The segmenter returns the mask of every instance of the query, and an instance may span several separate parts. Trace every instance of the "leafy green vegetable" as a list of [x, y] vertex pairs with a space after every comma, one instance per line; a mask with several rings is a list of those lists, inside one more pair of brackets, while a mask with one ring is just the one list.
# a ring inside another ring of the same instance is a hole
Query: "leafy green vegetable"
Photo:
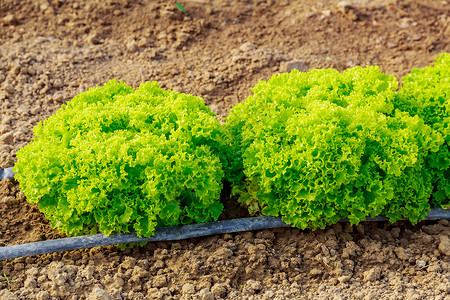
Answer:
[[124, 83], [111, 80], [102, 87], [96, 87], [76, 96], [51, 117], [34, 127], [35, 139], [17, 153], [18, 161], [14, 169], [18, 181], [29, 202], [39, 204], [39, 208], [60, 231], [70, 235], [76, 235], [99, 231], [108, 235], [112, 233], [136, 231], [139, 236], [151, 236], [156, 226], [167, 226], [217, 220], [223, 208], [219, 200], [224, 173], [221, 165], [226, 165], [224, 132], [219, 122], [201, 98], [161, 89], [155, 82], [144, 83], [135, 91]]
[[369, 215], [374, 216], [383, 213], [393, 221], [403, 217], [417, 223], [430, 209], [428, 201], [432, 188], [430, 174], [424, 168], [424, 161], [429, 151], [437, 151], [443, 142], [441, 135], [434, 131], [419, 118], [394, 110], [393, 104], [397, 82], [394, 77], [381, 73], [377, 67], [356, 67], [340, 73], [334, 70], [313, 70], [303, 74], [295, 70], [287, 74], [280, 74], [257, 84], [253, 91], [254, 95], [232, 109], [225, 125], [236, 157], [232, 164], [235, 174], [231, 178], [234, 193], [240, 195], [240, 201], [248, 205], [250, 212], [276, 216], [281, 215], [285, 222], [301, 228], [322, 228], [347, 216], [353, 225]]
[[433, 183], [435, 187], [432, 201], [433, 205], [445, 208], [450, 206], [450, 102], [450, 53], [442, 53], [436, 60], [433, 66], [429, 66], [422, 69], [415, 69], [401, 79], [403, 84], [396, 98], [395, 106], [400, 109], [408, 112], [412, 115], [420, 117], [429, 125], [443, 135], [445, 142], [438, 151], [430, 154], [427, 162], [432, 173]]
[[346, 217], [354, 225], [367, 216], [385, 215], [393, 222], [404, 217], [415, 223], [422, 219], [432, 206], [450, 207], [450, 54], [442, 54], [433, 66], [414, 70], [403, 78], [403, 87], [397, 92], [398, 83], [394, 77], [380, 72], [378, 67], [356, 67], [343, 72], [327, 69], [279, 74], [257, 84], [247, 101], [234, 107], [222, 127], [201, 98], [163, 90], [154, 82], [144, 83], [135, 91], [124, 83], [113, 80], [79, 95], [62, 107], [57, 113], [35, 127], [35, 139], [17, 153], [18, 161], [14, 169], [18, 181], [29, 202], [36, 203], [55, 227], [70, 236], [101, 231], [106, 234], [134, 231], [140, 236], [151, 236], [157, 226], [167, 226], [217, 220], [223, 209], [219, 200], [223, 179], [231, 182], [232, 194], [239, 195], [239, 201], [247, 205], [250, 213], [279, 216], [287, 223], [302, 228], [322, 228]]

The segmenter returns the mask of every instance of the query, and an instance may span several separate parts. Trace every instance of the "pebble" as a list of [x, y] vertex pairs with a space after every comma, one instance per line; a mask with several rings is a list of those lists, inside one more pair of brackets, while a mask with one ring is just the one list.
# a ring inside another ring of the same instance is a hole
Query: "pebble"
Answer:
[[37, 71], [36, 70], [34, 67], [30, 66], [27, 70], [27, 74], [32, 76], [36, 75]]
[[138, 45], [136, 41], [134, 40], [130, 40], [132, 41], [129, 41], [126, 45], [127, 50], [131, 53], [133, 53], [137, 51], [138, 49]]
[[309, 70], [309, 66], [302, 60], [298, 59], [296, 60], [292, 60], [287, 62], [283, 62], [280, 66], [280, 72], [290, 72], [295, 69], [301, 71], [301, 72], [305, 72]]
[[331, 10], [324, 10], [323, 12], [322, 10], [322, 15], [326, 17], [329, 17], [331, 14]]
[[139, 39], [137, 43], [137, 46], [141, 48], [146, 47], [147, 47], [149, 42], [147, 38], [145, 37], [143, 37]]
[[15, 25], [17, 23], [17, 19], [13, 14], [9, 14], [5, 16], [2, 20], [2, 22], [6, 25]]
[[0, 125], [0, 135], [4, 134], [10, 131], [11, 129], [12, 128], [8, 125], [2, 124], [4, 125]]
[[167, 279], [165, 275], [158, 275], [153, 278], [153, 287], [159, 288], [167, 286]]
[[323, 273], [323, 271], [317, 268], [315, 268], [311, 270], [310, 273], [313, 277], [314, 276], [319, 275]]
[[13, 141], [13, 132], [8, 132], [0, 136], [0, 144], [11, 144]]
[[202, 289], [199, 293], [198, 295], [200, 299], [201, 300], [214, 300], [215, 298], [213, 294], [207, 289]]
[[17, 112], [22, 116], [28, 116], [29, 114], [29, 110], [26, 106], [22, 105], [21, 106], [20, 105], [18, 109], [17, 107]]
[[447, 256], [450, 256], [450, 239], [449, 237], [445, 235], [441, 235], [440, 238], [440, 242], [438, 248], [441, 253]]
[[50, 294], [46, 291], [41, 291], [36, 295], [36, 299], [39, 300], [46, 300], [50, 299]]
[[187, 283], [183, 285], [182, 289], [182, 293], [185, 294], [194, 294], [195, 292], [195, 288], [193, 284], [191, 283]]
[[369, 270], [364, 272], [363, 274], [364, 278], [363, 281], [365, 282], [369, 282], [378, 280], [380, 277], [380, 270], [377, 268], [373, 268]]
[[352, 277], [352, 275], [345, 275], [338, 277], [338, 281], [341, 283], [344, 283], [349, 281]]
[[247, 43], [242, 44], [239, 48], [241, 51], [246, 52], [254, 50], [258, 47], [257, 46], [249, 42], [245, 42]]
[[385, 45], [388, 46], [386, 47], [390, 49], [395, 48], [398, 46], [397, 44], [392, 42], [389, 42]]
[[54, 93], [52, 97], [53, 100], [57, 102], [61, 102], [64, 98], [64, 96], [62, 92], [58, 91], [59, 92]]
[[46, 1], [43, 1], [40, 5], [40, 9], [41, 11], [45, 11], [45, 10], [49, 9], [50, 5], [50, 3]]
[[59, 88], [63, 87], [63, 83], [61, 79], [57, 78], [59, 79], [55, 79], [53, 83], [53, 85], [55, 88]]
[[418, 267], [422, 267], [426, 266], [426, 262], [423, 260], [418, 260], [417, 259], [416, 264]]
[[255, 291], [260, 291], [262, 288], [262, 286], [260, 282], [258, 281], [252, 280], [248, 280], [247, 283], [248, 286]]
[[347, 11], [351, 8], [351, 4], [349, 2], [345, 1], [340, 1], [337, 5], [338, 9], [343, 13], [349, 12]]
[[87, 40], [90, 44], [96, 45], [104, 43], [104, 40], [95, 32], [88, 35]]
[[8, 85], [5, 86], [4, 89], [9, 95], [13, 94], [15, 91], [15, 89], [13, 85], [8, 84]]
[[91, 294], [90, 293], [89, 299], [96, 300], [112, 300], [112, 298], [105, 290], [98, 288], [94, 288]]
[[274, 295], [275, 295], [273, 291], [271, 290], [269, 290], [264, 293], [264, 298], [267, 299], [273, 299]]
[[227, 288], [222, 284], [216, 284], [211, 288], [211, 292], [214, 296], [218, 297], [222, 297], [222, 298], [226, 296], [227, 294]]

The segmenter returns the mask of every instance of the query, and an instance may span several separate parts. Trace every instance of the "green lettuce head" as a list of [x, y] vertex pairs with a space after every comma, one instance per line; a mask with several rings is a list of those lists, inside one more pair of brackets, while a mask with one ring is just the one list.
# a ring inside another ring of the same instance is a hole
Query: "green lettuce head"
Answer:
[[424, 120], [424, 122], [443, 135], [445, 142], [440, 148], [438, 152], [432, 152], [426, 160], [432, 173], [434, 187], [432, 203], [437, 207], [450, 208], [450, 100], [450, 53], [442, 53], [436, 60], [433, 66], [428, 66], [422, 69], [415, 69], [401, 79], [403, 84], [396, 98], [395, 106], [400, 109], [409, 113], [414, 116], [418, 116]]
[[222, 187], [225, 142], [222, 126], [201, 98], [162, 89], [154, 82], [145, 83], [135, 90], [123, 83], [111, 80], [102, 87], [93, 88], [76, 96], [51, 117], [34, 127], [35, 139], [17, 153], [18, 161], [14, 169], [18, 181], [29, 202], [36, 203], [53, 225], [68, 235], [76, 235], [99, 231], [106, 234], [135, 231], [140, 236], [151, 236], [156, 226], [168, 226], [217, 220], [223, 208], [219, 200]]
[[393, 221], [405, 217], [415, 223], [425, 216], [430, 208], [428, 201], [432, 189], [431, 176], [424, 167], [424, 161], [429, 151], [436, 151], [443, 142], [441, 135], [434, 131], [419, 118], [394, 110], [393, 104], [397, 82], [394, 77], [381, 73], [377, 67], [356, 67], [340, 73], [334, 70], [313, 70], [303, 74], [295, 70], [290, 73], [276, 75], [266, 82], [262, 81], [253, 89], [254, 94], [245, 101], [233, 108], [227, 120], [226, 127], [233, 142], [232, 146], [236, 154], [235, 166], [240, 165], [244, 175], [241, 179], [234, 182], [233, 192], [240, 195], [240, 201], [249, 207], [250, 212], [276, 216], [281, 215], [283, 220], [289, 224], [302, 228], [322, 228], [347, 217], [353, 225], [369, 216], [374, 216], [383, 213]]

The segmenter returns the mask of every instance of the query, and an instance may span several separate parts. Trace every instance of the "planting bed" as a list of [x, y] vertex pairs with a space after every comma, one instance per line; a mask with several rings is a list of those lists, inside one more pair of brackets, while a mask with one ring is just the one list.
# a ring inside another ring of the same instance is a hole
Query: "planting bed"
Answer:
[[[181, 13], [172, 1], [87, 0], [83, 1], [28, 1], [0, 0], [0, 168], [14, 166], [16, 149], [24, 146], [31, 140], [33, 126], [53, 113], [64, 103], [89, 87], [117, 78], [136, 88], [142, 81], [157, 80], [163, 87], [203, 97], [221, 120], [233, 105], [246, 99], [255, 83], [295, 67], [300, 69], [332, 67], [341, 70], [358, 65], [379, 65], [383, 72], [401, 77], [413, 68], [429, 65], [440, 52], [450, 52], [450, 3], [446, 1], [308, 1], [270, 0], [264, 1], [180, 0], [187, 13]], [[0, 299], [318, 299], [450, 299], [450, 222], [442, 220], [421, 222], [414, 226], [404, 221], [393, 224], [378, 222], [353, 226], [339, 224], [320, 230], [276, 229], [191, 239], [177, 242], [159, 242], [122, 251], [112, 246], [0, 261]], [[63, 236], [51, 227], [35, 205], [29, 205], [15, 180], [0, 180], [0, 247], [36, 241], [59, 238]], [[224, 218], [248, 216], [237, 205], [225, 206]]]

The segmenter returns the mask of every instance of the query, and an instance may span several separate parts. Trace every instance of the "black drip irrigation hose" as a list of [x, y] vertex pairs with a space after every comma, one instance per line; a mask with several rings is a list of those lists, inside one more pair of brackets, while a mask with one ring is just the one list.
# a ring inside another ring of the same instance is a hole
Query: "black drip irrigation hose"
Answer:
[[[218, 234], [233, 233], [247, 231], [290, 227], [278, 217], [264, 216], [220, 221], [207, 223], [202, 223], [180, 226], [156, 228], [155, 235], [149, 238], [138, 238], [135, 233], [116, 234], [109, 236], [102, 234], [97, 234], [43, 241], [12, 246], [0, 247], [0, 260], [65, 251], [102, 246], [141, 242], [173, 241]], [[432, 209], [424, 219], [427, 220], [450, 219], [450, 211], [441, 209]], [[365, 221], [384, 221], [388, 220], [386, 217], [380, 216], [372, 218], [367, 217]], [[348, 222], [348, 220], [344, 219], [339, 222]]]
[[14, 173], [12, 169], [12, 167], [8, 167], [10, 168], [0, 169], [0, 180], [7, 179], [13, 179], [14, 177]]
[[[102, 234], [97, 234], [43, 241], [12, 246], [0, 247], [0, 260], [66, 251], [103, 246], [132, 243], [143, 242], [172, 241], [218, 234], [233, 233], [247, 231], [290, 227], [278, 217], [264, 216], [266, 217], [257, 217], [227, 220], [215, 222], [194, 224], [181, 226], [157, 228], [155, 231], [155, 235], [149, 238], [140, 238], [134, 233], [117, 234], [109, 236]], [[429, 220], [450, 219], [450, 210], [438, 209], [432, 209], [424, 219]], [[11, 167], [3, 170], [0, 169], [0, 179], [13, 178], [14, 174]], [[389, 219], [382, 216], [378, 216], [373, 218], [367, 217], [365, 221], [385, 221]], [[349, 222], [346, 218], [339, 222]]]

